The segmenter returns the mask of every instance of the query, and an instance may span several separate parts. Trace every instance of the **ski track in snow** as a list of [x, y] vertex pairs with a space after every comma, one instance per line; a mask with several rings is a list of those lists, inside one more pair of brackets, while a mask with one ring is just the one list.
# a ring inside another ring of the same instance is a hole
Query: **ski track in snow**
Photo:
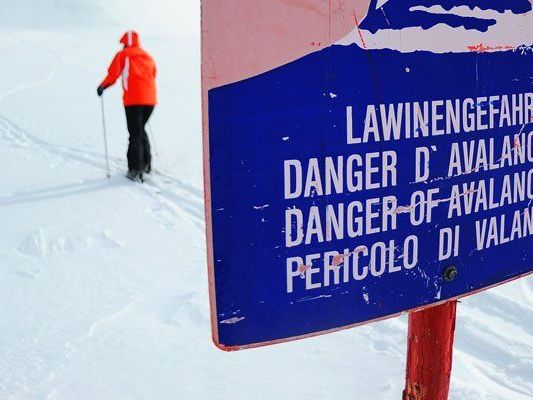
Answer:
[[[9, 36], [21, 44], [34, 48], [49, 54], [54, 59], [54, 63], [49, 73], [44, 77], [40, 79], [17, 85], [1, 93], [0, 94], [0, 101], [10, 96], [25, 90], [37, 87], [42, 86], [50, 82], [55, 78], [60, 66], [60, 58], [58, 53], [48, 48], [21, 39], [11, 34]], [[4, 32], [1, 34], [5, 34]]]
[[[158, 199], [162, 209], [169, 212], [179, 218], [180, 210], [186, 215], [191, 218], [199, 229], [203, 230], [204, 217], [202, 191], [197, 188], [165, 173], [156, 171], [148, 176], [146, 185], [139, 184], [139, 190]], [[0, 114], [0, 132], [6, 141], [15, 147], [36, 149], [59, 157], [63, 159], [86, 164], [105, 171], [105, 161], [101, 154], [75, 148], [55, 145], [42, 140], [19, 127], [5, 117]], [[42, 198], [50, 198], [57, 196], [57, 192], [48, 194], [46, 190], [22, 194], [13, 194], [9, 196], [0, 197], [0, 205], [15, 204], [29, 199]], [[115, 175], [123, 175], [125, 159], [110, 158], [111, 171]], [[105, 187], [107, 183], [103, 182], [94, 184], [95, 187]], [[68, 194], [69, 191], [67, 187], [63, 194]], [[70, 194], [76, 194], [76, 190], [71, 190]], [[175, 221], [166, 221], [174, 225]]]

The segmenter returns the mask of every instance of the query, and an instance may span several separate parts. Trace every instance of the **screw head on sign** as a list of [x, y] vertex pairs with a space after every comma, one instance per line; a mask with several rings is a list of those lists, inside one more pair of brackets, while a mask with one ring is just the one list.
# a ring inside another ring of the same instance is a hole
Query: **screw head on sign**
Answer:
[[454, 266], [450, 266], [446, 268], [443, 274], [444, 278], [444, 279], [446, 282], [450, 282], [456, 279], [458, 275], [458, 271], [456, 267]]

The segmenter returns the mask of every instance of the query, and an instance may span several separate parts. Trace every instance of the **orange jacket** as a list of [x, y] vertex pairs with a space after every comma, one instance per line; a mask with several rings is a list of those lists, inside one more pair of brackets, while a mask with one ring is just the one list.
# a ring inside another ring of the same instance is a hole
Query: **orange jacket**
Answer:
[[108, 70], [108, 75], [100, 85], [106, 88], [113, 85], [121, 75], [124, 93], [123, 100], [125, 106], [138, 105], [156, 105], [157, 101], [155, 80], [156, 78], [156, 66], [152, 57], [140, 47], [139, 35], [133, 31], [129, 31], [122, 36], [120, 43], [124, 44], [124, 49], [116, 54]]

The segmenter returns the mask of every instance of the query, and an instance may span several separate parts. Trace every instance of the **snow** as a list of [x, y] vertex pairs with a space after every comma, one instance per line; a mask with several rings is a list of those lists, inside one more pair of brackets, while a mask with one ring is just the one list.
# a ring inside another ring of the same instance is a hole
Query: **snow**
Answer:
[[[199, 70], [199, 2], [150, 2], [132, 1], [28, 0], [4, 3], [0, 21], [0, 155], [4, 168], [0, 188], [0, 399], [327, 399], [398, 399], [403, 387], [406, 329], [406, 317], [303, 341], [231, 354], [221, 352], [211, 343], [204, 241]], [[464, 300], [460, 305], [451, 399], [533, 400], [533, 280], [524, 279]], [[123, 178], [127, 140], [119, 86], [105, 93], [112, 177], [106, 180], [99, 100], [94, 92], [113, 54], [122, 31], [133, 27], [139, 30], [145, 46], [159, 62], [161, 102], [152, 121], [157, 150], [155, 168], [160, 171], [147, 185], [134, 184]], [[239, 323], [238, 318], [230, 318], [227, 323]]]

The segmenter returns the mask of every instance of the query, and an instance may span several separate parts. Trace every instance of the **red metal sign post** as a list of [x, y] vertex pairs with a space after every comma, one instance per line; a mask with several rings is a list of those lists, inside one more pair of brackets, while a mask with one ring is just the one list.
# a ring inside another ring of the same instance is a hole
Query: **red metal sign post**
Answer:
[[447, 400], [448, 396], [452, 366], [452, 360], [456, 315], [456, 301], [451, 301], [442, 305], [411, 313], [409, 317], [407, 364], [406, 379], [406, 387], [403, 394], [403, 400]]

